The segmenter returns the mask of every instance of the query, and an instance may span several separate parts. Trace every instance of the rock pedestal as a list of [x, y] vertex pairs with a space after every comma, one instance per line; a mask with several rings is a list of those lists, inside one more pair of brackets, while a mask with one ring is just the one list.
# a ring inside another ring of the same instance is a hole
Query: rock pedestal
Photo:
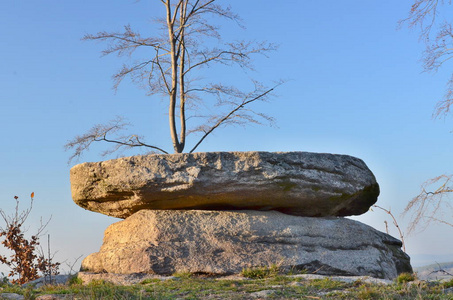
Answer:
[[362, 160], [350, 156], [299, 152], [276, 153], [260, 152], [219, 152], [205, 153], [137, 156], [95, 163], [80, 164], [71, 169], [71, 188], [74, 201], [85, 209], [124, 219], [112, 225], [106, 230], [103, 244], [99, 252], [89, 255], [82, 263], [82, 271], [102, 273], [171, 275], [176, 272], [185, 272], [218, 275], [239, 274], [242, 269], [275, 265], [288, 270], [303, 270], [325, 275], [365, 276], [392, 279], [402, 272], [412, 272], [408, 256], [401, 251], [401, 241], [359, 222], [340, 217], [365, 213], [375, 203], [379, 194], [379, 187], [374, 176]]
[[376, 202], [379, 194], [379, 187], [374, 176], [362, 160], [350, 156], [301, 152], [272, 153], [266, 152], [218, 152], [206, 153], [137, 156], [94, 163], [84, 163], [73, 167], [70, 172], [72, 195], [75, 202], [80, 206], [89, 210], [120, 218], [125, 218], [142, 209], [192, 209], [215, 210], [274, 210], [293, 215], [315, 217], [359, 215], [368, 211], [369, 207]]
[[398, 273], [411, 271], [409, 258], [401, 249], [401, 241], [359, 222], [343, 218], [315, 218], [292, 216], [277, 212], [245, 211], [220, 211], [142, 210], [122, 221], [110, 225], [105, 232], [104, 242], [99, 252], [90, 255], [82, 262], [82, 271], [127, 274], [144, 273], [160, 275], [170, 275], [176, 272], [185, 272], [214, 275], [239, 274], [244, 267], [268, 266], [275, 264], [286, 270], [303, 270], [323, 275], [370, 276], [378, 278], [389, 279], [396, 277]]

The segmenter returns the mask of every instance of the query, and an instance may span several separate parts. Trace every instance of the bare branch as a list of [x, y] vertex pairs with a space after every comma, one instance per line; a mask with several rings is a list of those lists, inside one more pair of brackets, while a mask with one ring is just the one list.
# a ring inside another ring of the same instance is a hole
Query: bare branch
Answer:
[[194, 69], [201, 66], [208, 64], [212, 62], [220, 63], [228, 65], [236, 64], [241, 67], [253, 70], [253, 67], [251, 63], [251, 59], [250, 55], [255, 54], [259, 54], [264, 55], [268, 52], [277, 50], [277, 46], [275, 44], [263, 42], [258, 44], [255, 44], [251, 42], [238, 42], [227, 44], [228, 50], [223, 50], [215, 48], [208, 51], [207, 50], [195, 52], [192, 56], [199, 56], [203, 58], [202, 60], [188, 67], [186, 71], [185, 70], [185, 75], [192, 71]]
[[117, 144], [117, 146], [114, 151], [108, 151], [104, 152], [104, 156], [108, 154], [110, 154], [117, 151], [120, 147], [125, 146], [130, 148], [137, 147], [146, 147], [154, 149], [166, 154], [168, 154], [169, 153], [165, 151], [160, 148], [155, 146], [149, 145], [140, 141], [140, 137], [136, 135], [126, 136], [128, 137], [122, 137], [121, 140], [111, 140], [106, 138], [105, 134], [102, 138], [94, 140], [97, 141], [104, 141], [110, 143]]
[[[453, 217], [453, 209], [449, 201], [449, 197], [453, 191], [453, 189], [450, 185], [452, 180], [452, 175], [442, 175], [429, 180], [422, 185], [420, 194], [412, 199], [405, 208], [403, 215], [412, 212], [412, 215], [408, 231], [410, 233], [414, 232], [416, 228], [420, 227], [423, 231], [432, 221], [453, 226], [453, 224], [444, 220], [451, 220]], [[429, 191], [431, 186], [432, 191]]]
[[[439, 13], [441, 5], [451, 5], [452, 0], [415, 0], [407, 18], [400, 21], [400, 25], [406, 23], [410, 27], [419, 27], [420, 33], [420, 39], [426, 43], [426, 49], [423, 54], [423, 65], [424, 71], [431, 72], [435, 72], [453, 57], [453, 42], [452, 25], [450, 21], [438, 20]], [[450, 111], [450, 107], [453, 103], [453, 87], [452, 78], [448, 83], [444, 98], [437, 103], [435, 110], [433, 114], [433, 118], [445, 117]]]
[[428, 276], [432, 274], [439, 273], [450, 276], [453, 276], [453, 274], [450, 273], [444, 270], [439, 263], [436, 262], [436, 263], [438, 266], [438, 270], [435, 270], [429, 273]]
[[[239, 104], [226, 115], [222, 117], [217, 119], [215, 124], [205, 131], [205, 133], [192, 149], [191, 149], [189, 153], [193, 153], [196, 149], [210, 133], [211, 133], [217, 128], [233, 118], [233, 117], [238, 116], [238, 111], [242, 110], [247, 105], [258, 100], [262, 100], [278, 86], [282, 83], [280, 83], [275, 86], [263, 92], [258, 95], [256, 95], [252, 98], [246, 98], [242, 100]], [[248, 119], [249, 122], [252, 119]]]
[[[414, 27], [419, 26], [421, 33], [420, 37], [426, 40], [429, 40], [429, 36], [431, 32], [432, 27], [435, 25], [436, 17], [438, 14], [438, 8], [439, 0], [416, 0], [412, 6], [407, 18], [400, 21], [400, 24], [407, 23], [409, 24], [409, 27]], [[444, 5], [445, 0], [441, 0], [440, 3]], [[452, 2], [449, 0], [448, 3]]]
[[134, 32], [131, 28], [129, 24], [124, 27], [124, 32], [120, 33], [116, 32], [112, 33], [104, 32], [99, 32], [95, 35], [88, 34], [83, 37], [82, 40], [95, 40], [106, 41], [110, 43], [108, 47], [101, 52], [103, 56], [111, 54], [116, 52], [118, 56], [126, 55], [130, 55], [138, 48], [142, 46], [151, 47], [155, 49], [162, 49], [169, 53], [168, 49], [163, 48], [165, 44], [164, 44], [162, 40], [157, 38], [142, 38], [139, 32]]
[[[404, 236], [398, 223], [396, 219], [392, 213], [390, 209], [388, 209], [388, 210], [382, 207], [377, 205], [373, 205], [373, 207], [381, 209], [389, 215], [390, 215], [393, 220], [393, 223], [396, 228], [397, 228], [402, 244], [403, 251], [406, 252]], [[389, 233], [388, 229], [388, 225], [386, 221], [384, 221], [386, 228], [387, 234]]]
[[126, 128], [129, 124], [124, 122], [122, 117], [118, 117], [111, 121], [106, 125], [98, 124], [91, 128], [86, 134], [76, 137], [65, 145], [66, 150], [76, 148], [69, 160], [69, 164], [74, 159], [78, 159], [85, 151], [89, 149], [92, 143], [101, 141], [116, 144], [116, 148], [112, 151], [106, 151], [102, 154], [106, 155], [116, 151], [123, 146], [128, 148], [139, 147], [148, 147], [166, 154], [169, 153], [160, 148], [155, 146], [149, 145], [141, 141], [139, 136], [135, 135], [125, 136], [114, 139], [107, 138], [107, 134], [113, 134]]

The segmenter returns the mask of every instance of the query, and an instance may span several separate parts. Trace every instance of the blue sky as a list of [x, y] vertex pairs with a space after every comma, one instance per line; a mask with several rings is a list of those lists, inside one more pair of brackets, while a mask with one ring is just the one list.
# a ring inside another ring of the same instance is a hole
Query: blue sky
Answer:
[[[241, 38], [271, 41], [281, 46], [267, 59], [258, 57], [255, 64], [256, 70], [245, 75], [270, 83], [281, 78], [288, 81], [276, 91], [277, 97], [268, 103], [259, 104], [256, 108], [273, 116], [277, 122], [277, 128], [256, 126], [223, 128], [214, 133], [200, 146], [199, 151], [305, 151], [349, 154], [363, 159], [375, 174], [381, 187], [380, 206], [391, 209], [405, 230], [408, 220], [399, 216], [405, 206], [419, 191], [420, 184], [429, 178], [453, 171], [453, 162], [450, 156], [453, 142], [451, 117], [435, 121], [431, 117], [436, 102], [441, 98], [450, 75], [446, 67], [435, 74], [423, 73], [420, 60], [424, 45], [418, 42], [418, 32], [404, 28], [397, 30], [397, 22], [408, 14], [412, 1], [298, 1], [226, 0], [244, 20], [247, 29], [243, 30], [233, 24], [225, 23], [222, 31], [226, 40]], [[121, 114], [134, 124], [133, 131], [145, 135], [148, 141], [170, 150], [171, 146], [167, 125], [165, 102], [146, 96], [144, 91], [126, 81], [115, 94], [111, 76], [126, 60], [115, 56], [99, 57], [104, 44], [79, 40], [87, 33], [121, 30], [126, 23], [144, 33], [155, 33], [155, 25], [149, 20], [161, 12], [159, 1], [117, 1], [95, 0], [85, 2], [48, 0], [38, 1], [23, 0], [0, 2], [0, 126], [2, 135], [0, 151], [0, 208], [11, 211], [15, 194], [26, 202], [31, 192], [35, 192], [35, 211], [30, 224], [39, 221], [39, 216], [53, 216], [47, 231], [51, 234], [53, 250], [58, 250], [57, 258], [64, 261], [99, 250], [105, 228], [117, 219], [86, 211], [74, 204], [71, 198], [68, 160], [70, 153], [64, 151], [63, 145], [77, 134], [83, 133], [95, 124], [105, 122]], [[445, 226], [433, 226], [424, 232], [406, 237], [408, 253], [412, 256], [414, 265], [453, 260], [453, 231]], [[356, 218], [380, 230], [385, 230], [384, 220], [391, 221], [384, 213], [375, 211]], [[214, 71], [210, 75], [242, 85], [240, 74]], [[99, 154], [102, 146], [85, 155], [80, 162], [104, 160]]]

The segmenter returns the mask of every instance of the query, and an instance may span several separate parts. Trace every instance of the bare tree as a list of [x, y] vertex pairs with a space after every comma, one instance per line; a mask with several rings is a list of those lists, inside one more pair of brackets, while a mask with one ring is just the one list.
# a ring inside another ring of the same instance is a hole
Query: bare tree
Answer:
[[[125, 26], [123, 32], [100, 32], [94, 35], [87, 35], [82, 39], [107, 42], [109, 46], [101, 53], [105, 55], [114, 54], [130, 57], [139, 49], [145, 50], [147, 54], [146, 58], [137, 60], [132, 64], [123, 66], [113, 77], [115, 90], [126, 77], [130, 77], [134, 83], [147, 90], [147, 94], [164, 97], [168, 102], [169, 129], [174, 151], [178, 153], [183, 152], [186, 146], [186, 138], [189, 134], [198, 132], [202, 135], [189, 152], [193, 152], [198, 146], [212, 131], [221, 126], [229, 124], [243, 125], [250, 122], [260, 124], [264, 121], [272, 123], [272, 118], [249, 109], [248, 105], [254, 102], [267, 100], [280, 81], [271, 88], [253, 80], [254, 88], [251, 92], [245, 92], [233, 86], [209, 82], [200, 77], [201, 69], [216, 64], [239, 67], [245, 70], [253, 70], [252, 57], [257, 54], [265, 55], [277, 48], [272, 43], [243, 41], [229, 42], [222, 41], [218, 26], [212, 23], [213, 18], [229, 19], [241, 26], [241, 19], [230, 8], [216, 4], [216, 0], [159, 0], [165, 9], [165, 16], [156, 19], [161, 34], [154, 37], [143, 37], [129, 25]], [[80, 156], [93, 142], [102, 141], [116, 144], [114, 150], [123, 147], [148, 147], [155, 151], [166, 153], [162, 148], [144, 143], [141, 138], [136, 135], [118, 137], [111, 139], [107, 137], [128, 125], [119, 118], [106, 125], [96, 125], [86, 134], [76, 137], [66, 145], [67, 149], [75, 148], [75, 152], [71, 159]], [[218, 114], [200, 114], [200, 103], [210, 100], [219, 109], [226, 108], [226, 112]], [[194, 128], [189, 129], [187, 124], [190, 117], [204, 119], [205, 123], [196, 123]], [[189, 116], [187, 115], [192, 108], [196, 113]]]
[[[407, 24], [411, 27], [419, 28], [420, 32], [420, 39], [426, 44], [426, 48], [423, 54], [423, 67], [426, 72], [437, 72], [441, 67], [446, 65], [453, 56], [453, 36], [452, 25], [450, 19], [450, 15], [443, 15], [446, 8], [452, 4], [452, 0], [415, 0], [407, 18], [401, 21], [401, 24]], [[451, 184], [453, 175], [443, 175], [427, 180], [421, 187], [421, 192], [408, 203], [403, 214], [412, 213], [412, 219], [409, 226], [409, 233], [414, 231], [417, 227], [422, 226], [423, 229], [432, 222], [436, 222], [453, 226], [453, 223], [445, 220], [451, 220], [453, 216], [453, 211], [449, 197], [453, 191]], [[447, 84], [447, 88], [443, 99], [437, 102], [433, 117], [438, 118], [444, 117], [449, 114], [453, 103], [453, 74]]]
[[[435, 72], [453, 57], [453, 38], [452, 25], [449, 16], [444, 17], [442, 13], [442, 5], [452, 5], [451, 0], [415, 0], [408, 17], [399, 23], [406, 24], [413, 28], [419, 28], [420, 32], [420, 38], [426, 45], [422, 60], [424, 71], [429, 72]], [[450, 108], [453, 103], [453, 75], [448, 82], [446, 91], [443, 99], [438, 102], [433, 117], [437, 118], [446, 116], [450, 112]]]

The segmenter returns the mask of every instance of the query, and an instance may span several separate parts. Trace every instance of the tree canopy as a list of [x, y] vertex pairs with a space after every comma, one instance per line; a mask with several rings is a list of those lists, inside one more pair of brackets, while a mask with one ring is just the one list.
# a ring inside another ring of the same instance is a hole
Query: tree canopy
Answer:
[[[254, 89], [247, 91], [226, 83], [207, 80], [199, 75], [201, 69], [215, 65], [237, 67], [242, 70], [254, 70], [252, 57], [256, 55], [265, 55], [277, 49], [276, 45], [266, 42], [244, 41], [222, 41], [220, 29], [214, 20], [227, 19], [242, 27], [242, 19], [232, 11], [231, 7], [218, 4], [216, 0], [161, 0], [156, 2], [165, 7], [165, 15], [155, 19], [154, 23], [161, 34], [146, 38], [127, 24], [122, 32], [100, 32], [86, 35], [83, 40], [104, 42], [108, 44], [102, 53], [104, 55], [116, 54], [120, 56], [132, 57], [137, 49], [144, 49], [147, 54], [147, 59], [140, 59], [129, 65], [124, 65], [113, 77], [115, 90], [128, 77], [146, 91], [148, 95], [166, 99], [168, 110], [169, 130], [174, 152], [181, 153], [187, 148], [187, 136], [198, 132], [198, 139], [190, 148], [189, 152], [193, 152], [215, 129], [225, 125], [236, 125], [272, 123], [273, 119], [265, 114], [253, 111], [250, 106], [254, 101], [267, 101], [273, 91], [282, 81], [274, 83], [271, 87], [251, 78]], [[147, 147], [151, 150], [163, 153], [169, 152], [153, 143], [145, 143], [143, 136], [131, 135], [110, 137], [129, 125], [121, 118], [116, 118], [109, 123], [96, 125], [86, 133], [76, 137], [65, 145], [67, 149], [76, 149], [70, 159], [77, 158], [95, 142], [101, 141], [112, 143], [116, 146], [103, 154], [109, 154], [121, 148]], [[217, 109], [216, 113], [204, 114], [200, 108], [201, 103], [208, 103]], [[193, 122], [194, 126], [189, 126], [189, 119], [203, 119], [203, 122]]]

